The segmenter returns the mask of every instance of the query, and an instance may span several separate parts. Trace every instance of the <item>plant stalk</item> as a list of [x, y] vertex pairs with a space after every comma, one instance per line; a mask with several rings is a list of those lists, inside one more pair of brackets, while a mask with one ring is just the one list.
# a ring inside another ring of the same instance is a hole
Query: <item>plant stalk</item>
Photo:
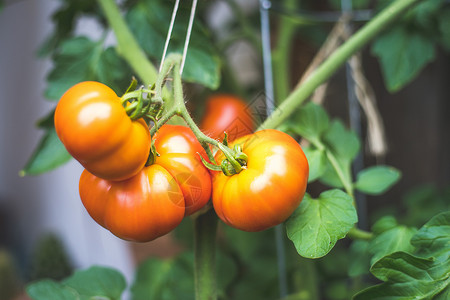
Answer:
[[369, 240], [373, 238], [374, 234], [371, 232], [365, 231], [354, 227], [350, 229], [351, 230], [347, 233], [347, 237], [352, 239], [355, 240]]
[[217, 299], [215, 260], [216, 234], [218, 219], [213, 209], [211, 209], [204, 214], [198, 216], [194, 221], [194, 251], [195, 255], [194, 266], [195, 288], [195, 300], [213, 300]]
[[137, 75], [147, 86], [156, 81], [157, 76], [157, 71], [153, 64], [149, 61], [125, 22], [120, 12], [119, 8], [114, 0], [98, 0], [98, 2], [104, 12], [107, 19], [116, 36], [118, 44], [117, 49], [118, 51], [133, 69], [137, 74]]
[[320, 65], [314, 73], [298, 88], [293, 91], [278, 107], [274, 112], [264, 123], [259, 126], [258, 130], [269, 128], [276, 128], [290, 116], [314, 91], [318, 87], [327, 80], [354, 54], [360, 50], [370, 41], [375, 37], [389, 24], [397, 19], [409, 8], [413, 5], [424, 0], [397, 0], [383, 10], [342, 45], [326, 60]]

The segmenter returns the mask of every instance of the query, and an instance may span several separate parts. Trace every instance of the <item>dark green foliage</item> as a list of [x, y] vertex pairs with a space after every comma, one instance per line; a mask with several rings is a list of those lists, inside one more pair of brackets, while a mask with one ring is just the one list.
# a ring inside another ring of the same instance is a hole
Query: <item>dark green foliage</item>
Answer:
[[47, 234], [39, 239], [37, 243], [31, 259], [30, 278], [32, 280], [38, 280], [46, 278], [56, 280], [58, 281], [71, 275], [73, 271], [72, 264], [64, 247], [60, 239], [55, 234]]

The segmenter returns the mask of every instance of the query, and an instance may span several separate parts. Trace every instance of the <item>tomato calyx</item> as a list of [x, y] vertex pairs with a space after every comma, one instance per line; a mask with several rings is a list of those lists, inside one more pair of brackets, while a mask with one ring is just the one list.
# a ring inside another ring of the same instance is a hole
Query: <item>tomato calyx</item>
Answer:
[[222, 143], [218, 143], [217, 145], [221, 152], [222, 151], [226, 158], [222, 161], [220, 165], [213, 164], [208, 162], [202, 157], [200, 157], [204, 165], [209, 169], [215, 171], [221, 171], [227, 176], [231, 176], [239, 173], [247, 167], [248, 156], [242, 151], [241, 145], [236, 145], [231, 149]]
[[160, 155], [157, 151], [157, 148], [156, 150], [154, 139], [152, 139], [151, 144], [151, 146], [148, 158], [146, 163], [145, 166], [149, 166], [154, 164], [156, 161], [157, 157], [161, 156]]
[[148, 122], [148, 120], [153, 120], [157, 119], [162, 112], [164, 103], [161, 97], [157, 97], [154, 86], [153, 86], [148, 89], [142, 87], [136, 90], [130, 90], [131, 86], [132, 87], [136, 85], [132, 83], [125, 94], [121, 98], [121, 102], [127, 114], [131, 120], [136, 120], [142, 118], [146, 118]]

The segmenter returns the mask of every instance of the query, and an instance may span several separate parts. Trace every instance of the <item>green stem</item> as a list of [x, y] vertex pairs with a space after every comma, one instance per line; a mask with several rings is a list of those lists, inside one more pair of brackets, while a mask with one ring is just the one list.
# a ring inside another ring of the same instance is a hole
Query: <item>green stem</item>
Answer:
[[135, 71], [140, 79], [147, 85], [155, 82], [157, 75], [157, 71], [153, 64], [149, 61], [133, 35], [126, 24], [115, 1], [113, 0], [98, 0], [99, 3], [104, 12], [107, 19], [116, 36], [118, 44], [117, 46], [117, 50]]
[[352, 239], [355, 240], [368, 240], [372, 239], [374, 235], [372, 234], [374, 233], [366, 231], [356, 228], [357, 227], [352, 227], [354, 228], [351, 228], [347, 235], [347, 237]]
[[336, 172], [340, 180], [343, 185], [346, 192], [353, 198], [354, 198], [353, 186], [352, 186], [351, 182], [348, 181], [336, 158], [333, 153], [329, 152], [331, 151], [326, 150], [326, 156], [332, 165]]
[[212, 300], [217, 299], [215, 260], [215, 253], [216, 235], [218, 220], [213, 209], [211, 209], [204, 214], [198, 216], [194, 221], [194, 251], [195, 255], [194, 266], [195, 288], [195, 300]]
[[397, 19], [409, 8], [414, 4], [423, 0], [397, 0], [381, 12], [376, 16], [341, 46], [325, 61], [315, 71], [302, 85], [291, 93], [285, 100], [257, 130], [268, 128], [276, 128], [290, 116], [314, 91], [317, 87], [328, 80], [351, 56], [357, 52], [377, 35], [390, 23]]

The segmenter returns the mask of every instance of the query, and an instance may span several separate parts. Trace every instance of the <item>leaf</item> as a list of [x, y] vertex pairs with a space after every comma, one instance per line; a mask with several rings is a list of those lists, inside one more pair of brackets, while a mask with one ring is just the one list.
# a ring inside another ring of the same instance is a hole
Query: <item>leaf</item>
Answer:
[[358, 173], [357, 180], [355, 184], [355, 188], [364, 193], [371, 195], [378, 195], [384, 193], [400, 179], [401, 175], [400, 171], [392, 167], [386, 166], [375, 166], [373, 167], [367, 168]]
[[415, 247], [410, 244], [411, 237], [416, 233], [417, 229], [405, 226], [399, 225], [401, 226], [396, 226], [383, 232], [372, 239], [370, 242], [369, 252], [373, 255], [371, 262], [373, 264], [382, 257], [390, 254], [397, 251], [403, 251], [412, 253], [414, 251]]
[[78, 300], [79, 298], [77, 292], [67, 287], [60, 283], [56, 282], [52, 280], [43, 280], [31, 284], [27, 286], [26, 291], [29, 296], [34, 300]]
[[122, 274], [116, 270], [110, 268], [94, 266], [86, 270], [77, 271], [69, 278], [63, 281], [63, 284], [77, 291], [79, 295], [90, 299], [95, 298], [120, 299], [121, 295], [126, 287], [126, 283]]
[[346, 163], [350, 164], [357, 155], [360, 149], [360, 144], [359, 140], [357, 136], [353, 131], [347, 130], [343, 124], [340, 120], [334, 120], [328, 129], [325, 133], [323, 139], [325, 143], [332, 152], [336, 155], [339, 160], [342, 160]]
[[312, 199], [307, 193], [297, 209], [287, 221], [286, 227], [288, 238], [293, 242], [298, 253], [302, 256], [309, 258], [318, 258], [327, 254], [334, 246], [337, 241], [345, 236], [357, 221], [357, 216], [355, 208], [353, 205], [353, 199], [347, 194], [340, 190], [330, 190], [322, 193], [318, 199]]
[[169, 259], [160, 259], [152, 258], [139, 265], [136, 275], [135, 281], [131, 287], [131, 291], [133, 295], [132, 299], [135, 300], [158, 299], [162, 300], [177, 299], [194, 299], [194, 293], [193, 288], [194, 284], [193, 275], [193, 267], [188, 257], [182, 256], [184, 257]]
[[411, 244], [419, 249], [420, 256], [428, 258], [432, 257], [435, 258], [440, 258], [440, 260], [448, 260], [450, 253], [450, 211], [446, 211], [435, 216], [421, 228], [419, 230], [411, 239]]
[[69, 161], [71, 158], [70, 154], [67, 152], [64, 146], [59, 139], [54, 128], [49, 128], [46, 132], [39, 143], [36, 149], [33, 153], [31, 157], [25, 166], [20, 172], [20, 176], [31, 175], [36, 175], [44, 173], [54, 169], [59, 166]]
[[35, 300], [59, 300], [104, 299], [119, 300], [126, 287], [125, 278], [117, 271], [110, 268], [94, 266], [86, 270], [78, 271], [73, 275], [60, 283], [50, 280], [44, 280], [33, 283], [27, 287], [27, 293]]
[[383, 75], [387, 89], [391, 92], [395, 92], [399, 90], [405, 85], [413, 80], [426, 65], [435, 58], [434, 43], [428, 36], [422, 34], [416, 30], [408, 30], [405, 26], [397, 25], [377, 38], [373, 44], [371, 49], [373, 54], [377, 56], [380, 60]]
[[304, 147], [303, 150], [307, 158], [309, 166], [309, 175], [308, 182], [311, 182], [323, 175], [323, 174], [326, 170], [327, 166], [327, 162], [324, 151], [322, 150], [317, 149], [311, 146], [309, 147]]
[[377, 235], [379, 235], [384, 232], [394, 228], [397, 226], [398, 226], [397, 220], [392, 216], [385, 216], [381, 218], [371, 227], [373, 233]]
[[[131, 287], [132, 297], [133, 300], [139, 300], [156, 299], [160, 300], [183, 299], [195, 299], [194, 288], [194, 271], [193, 264], [194, 256], [192, 252], [184, 252], [183, 254], [169, 259], [163, 259], [151, 258], [140, 264], [137, 271], [135, 281]], [[232, 261], [219, 250], [216, 257], [216, 267], [219, 274], [223, 274], [218, 277], [218, 293], [222, 293], [226, 286], [231, 283], [236, 273], [236, 267]]]
[[328, 116], [326, 112], [321, 106], [311, 102], [310, 102], [305, 105], [299, 109], [299, 110], [295, 115], [295, 119], [289, 122], [290, 128], [291, 130], [312, 142], [319, 141], [324, 132], [328, 129], [329, 125], [329, 120]]
[[[135, 35], [141, 46], [149, 56], [159, 61], [161, 59], [171, 16], [173, 3], [166, 1], [152, 1], [148, 0], [136, 3], [127, 13], [126, 18], [128, 24], [131, 30]], [[220, 81], [220, 70], [221, 64], [220, 57], [213, 46], [212, 38], [207, 30], [202, 24], [201, 20], [196, 19], [194, 25], [187, 54], [186, 61], [182, 77], [185, 81], [199, 83], [204, 85], [212, 89], [218, 88]], [[169, 46], [168, 53], [173, 52], [182, 53], [183, 51], [190, 10], [189, 6], [185, 5], [181, 3], [173, 29], [172, 35]]]
[[129, 81], [132, 76], [131, 72], [123, 60], [119, 57], [114, 48], [110, 48], [104, 49], [103, 41], [97, 42], [92, 41], [86, 37], [76, 37], [63, 42], [59, 50], [54, 56], [54, 67], [47, 77], [48, 84], [45, 93], [46, 98], [53, 100], [58, 100], [66, 90], [77, 83], [83, 81], [92, 80], [99, 81], [111, 87], [118, 94], [128, 86]]
[[450, 280], [450, 260], [443, 264], [435, 261], [416, 257], [404, 252], [395, 252], [381, 259], [372, 266], [371, 273], [380, 280], [384, 281], [384, 283], [366, 289], [354, 296], [354, 300], [363, 299], [430, 299], [434, 296], [449, 288]]
[[38, 55], [43, 56], [47, 55], [60, 46], [61, 42], [70, 37], [71, 37], [76, 26], [76, 19], [80, 17], [84, 13], [91, 13], [99, 10], [96, 1], [87, 0], [69, 1], [65, 0], [61, 7], [53, 13], [51, 17], [54, 24], [54, 31], [43, 43], [38, 51]]

